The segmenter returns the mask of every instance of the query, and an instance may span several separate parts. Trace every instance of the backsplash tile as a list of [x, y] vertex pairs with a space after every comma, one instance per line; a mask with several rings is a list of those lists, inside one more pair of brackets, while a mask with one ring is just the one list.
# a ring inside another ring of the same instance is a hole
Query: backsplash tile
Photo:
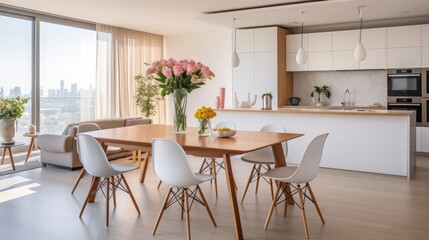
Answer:
[[347, 88], [350, 92], [350, 101], [352, 106], [369, 106], [376, 102], [380, 103], [384, 108], [387, 104], [387, 74], [385, 70], [375, 70], [371, 71], [340, 71], [318, 72], [294, 72], [294, 96], [302, 98], [300, 105], [315, 105], [314, 100], [309, 96], [313, 90], [313, 86], [318, 85], [320, 86], [325, 85], [329, 86], [331, 93], [331, 98], [327, 100], [325, 105], [331, 105], [336, 106], [341, 105], [341, 102], [344, 101], [344, 94]]

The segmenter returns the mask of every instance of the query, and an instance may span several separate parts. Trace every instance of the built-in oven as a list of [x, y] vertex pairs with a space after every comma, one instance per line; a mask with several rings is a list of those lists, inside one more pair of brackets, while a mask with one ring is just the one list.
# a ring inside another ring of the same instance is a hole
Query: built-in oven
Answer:
[[388, 96], [422, 96], [422, 75], [420, 69], [407, 69], [405, 70], [399, 70], [389, 71], [387, 76], [388, 83], [387, 81], [388, 89]]
[[423, 115], [427, 115], [426, 111], [422, 115], [424, 107], [428, 108], [427, 107], [427, 106], [422, 107], [422, 98], [420, 97], [388, 97], [388, 105], [387, 103], [388, 110], [402, 110], [415, 111], [416, 113], [416, 120], [417, 126], [421, 126], [422, 124], [422, 117]]
[[429, 69], [422, 69], [422, 96], [425, 97], [429, 97]]
[[429, 98], [422, 98], [422, 126], [429, 127]]

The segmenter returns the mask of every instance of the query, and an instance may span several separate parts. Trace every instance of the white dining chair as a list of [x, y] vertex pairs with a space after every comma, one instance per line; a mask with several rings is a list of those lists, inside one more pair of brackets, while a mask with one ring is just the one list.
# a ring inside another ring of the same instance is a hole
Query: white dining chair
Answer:
[[[253, 164], [253, 166], [247, 182], [241, 202], [242, 204], [248, 191], [249, 186], [252, 182], [256, 182], [255, 194], [257, 194], [261, 177], [264, 181], [269, 182], [272, 199], [274, 196], [273, 186], [271, 180], [268, 180], [262, 177], [263, 173], [272, 169], [271, 166], [275, 164], [275, 160], [272, 149], [271, 147], [267, 147], [247, 153], [240, 158], [245, 162]], [[263, 132], [272, 132], [285, 133], [286, 131], [283, 125], [275, 124], [269, 124], [262, 127], [260, 131]], [[287, 147], [287, 143], [282, 143], [284, 153], [286, 158], [288, 149]]]
[[[317, 136], [317, 137], [312, 140], [308, 146], [298, 167], [279, 167], [265, 173], [262, 175], [278, 182], [279, 182], [271, 207], [268, 214], [264, 228], [266, 230], [270, 221], [274, 207], [284, 202], [285, 204], [285, 209], [284, 216], [286, 216], [287, 210], [288, 200], [293, 201], [300, 209], [306, 237], [308, 240], [309, 236], [305, 208], [305, 199], [310, 200], [314, 205], [323, 224], [326, 224], [318, 204], [309, 183], [311, 181], [317, 176], [324, 146], [328, 133]], [[292, 198], [297, 193], [299, 198], [299, 204]], [[288, 187], [289, 185], [292, 189], [289, 193]], [[302, 184], [306, 184], [303, 187]]]
[[[130, 171], [137, 169], [137, 167], [123, 164], [116, 164], [114, 163], [110, 164], [103, 149], [96, 139], [89, 135], [79, 134], [77, 135], [78, 143], [79, 157], [86, 171], [89, 175], [93, 176], [92, 183], [90, 187], [86, 198], [80, 212], [79, 217], [81, 217], [90, 198], [94, 194], [98, 191], [102, 191], [106, 199], [106, 226], [109, 226], [109, 206], [110, 198], [113, 198], [114, 207], [116, 207], [116, 190], [120, 189], [128, 193], [139, 215], [140, 211], [130, 188], [123, 174]], [[103, 189], [105, 186], [105, 192]]]
[[[169, 190], [162, 205], [152, 233], [154, 235], [160, 222], [162, 216], [165, 210], [174, 203], [178, 202], [181, 207], [181, 216], [182, 220], [184, 211], [186, 215], [187, 234], [187, 238], [191, 240], [189, 212], [194, 201], [200, 203], [205, 206], [207, 212], [214, 226], [217, 226], [214, 218], [199, 185], [204, 182], [209, 181], [215, 177], [212, 175], [194, 173], [188, 158], [182, 147], [175, 141], [163, 139], [152, 139], [152, 155], [154, 171], [161, 181], [170, 186]], [[189, 205], [189, 198], [193, 201]], [[195, 186], [194, 190], [189, 188]], [[197, 191], [200, 196], [199, 198], [197, 195]]]
[[[82, 133], [92, 131], [102, 130], [101, 129], [97, 124], [93, 123], [85, 123], [77, 126], [77, 133]], [[81, 180], [86, 174], [88, 172], [86, 172], [84, 167], [82, 167], [81, 171], [75, 183], [71, 192], [71, 194], [73, 194]], [[79, 152], [78, 153], [79, 155]]]

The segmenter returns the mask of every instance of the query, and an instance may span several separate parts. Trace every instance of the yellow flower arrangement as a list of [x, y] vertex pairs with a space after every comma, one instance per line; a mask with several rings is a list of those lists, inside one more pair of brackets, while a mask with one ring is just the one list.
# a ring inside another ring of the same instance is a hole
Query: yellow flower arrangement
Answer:
[[208, 132], [210, 127], [210, 120], [216, 116], [216, 112], [214, 111], [209, 107], [202, 106], [201, 108], [197, 109], [195, 113], [194, 112], [194, 117], [199, 121], [198, 132], [200, 135], [209, 134]]

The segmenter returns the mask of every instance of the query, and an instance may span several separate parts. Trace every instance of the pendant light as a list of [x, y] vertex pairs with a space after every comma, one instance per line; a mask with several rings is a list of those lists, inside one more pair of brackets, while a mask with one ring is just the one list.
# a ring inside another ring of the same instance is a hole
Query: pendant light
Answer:
[[236, 19], [234, 17], [233, 28], [234, 26], [233, 43], [233, 51], [231, 60], [232, 66], [233, 68], [234, 66], [234, 68], [239, 66], [240, 62], [239, 56], [238, 55], [236, 51], [236, 32], [235, 23]]
[[362, 6], [358, 6], [358, 10], [360, 17], [360, 26], [359, 37], [359, 41], [356, 45], [354, 52], [354, 57], [356, 61], [362, 61], [366, 59], [366, 51], [364, 46], [361, 41], [362, 39], [362, 25], [363, 21]]
[[305, 64], [307, 61], [307, 55], [303, 47], [303, 25], [304, 27], [303, 20], [303, 12], [301, 12], [301, 44], [299, 49], [298, 50], [296, 57], [296, 62], [301, 65]]

